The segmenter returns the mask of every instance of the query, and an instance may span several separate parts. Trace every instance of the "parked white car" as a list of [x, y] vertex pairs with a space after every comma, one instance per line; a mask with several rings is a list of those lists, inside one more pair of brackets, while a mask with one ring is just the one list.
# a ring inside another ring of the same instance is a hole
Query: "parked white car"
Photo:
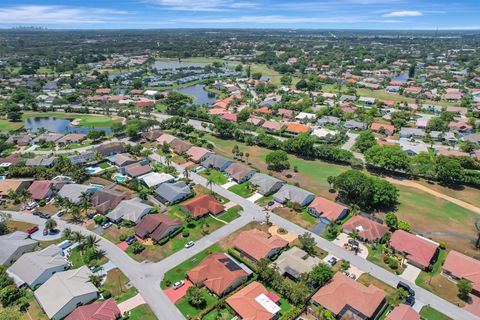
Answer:
[[181, 287], [185, 284], [183, 280], [182, 280], [175, 282], [173, 285], [173, 289], [175, 290]]

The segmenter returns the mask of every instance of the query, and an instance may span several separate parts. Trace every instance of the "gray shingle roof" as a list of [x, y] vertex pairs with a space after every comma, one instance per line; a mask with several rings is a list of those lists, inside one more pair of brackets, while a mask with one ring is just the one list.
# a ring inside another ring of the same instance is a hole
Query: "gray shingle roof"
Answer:
[[109, 213], [107, 217], [115, 221], [117, 221], [121, 219], [131, 221], [136, 223], [146, 214], [154, 208], [146, 204], [142, 203], [140, 198], [133, 198], [133, 199], [121, 201], [118, 206]]
[[271, 192], [275, 192], [277, 190], [271, 189], [274, 188], [276, 184], [282, 184], [279, 186], [283, 185], [283, 181], [269, 175], [261, 173], [256, 173], [250, 180], [251, 183], [256, 186], [257, 192], [261, 193], [262, 194], [267, 194]]
[[0, 264], [8, 265], [11, 259], [18, 251], [18, 250], [25, 249], [24, 251], [31, 251], [37, 245], [37, 241], [28, 238], [28, 234], [19, 231], [15, 231], [15, 232], [1, 236], [0, 237]]

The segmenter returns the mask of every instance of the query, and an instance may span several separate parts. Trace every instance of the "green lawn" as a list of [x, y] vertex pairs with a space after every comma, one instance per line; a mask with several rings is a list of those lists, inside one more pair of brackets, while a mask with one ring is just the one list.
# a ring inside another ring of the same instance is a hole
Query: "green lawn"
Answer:
[[220, 252], [224, 251], [217, 245], [219, 244], [215, 244], [197, 254], [191, 258], [181, 263], [172, 269], [166, 272], [163, 279], [161, 283], [161, 288], [166, 289], [167, 287], [165, 283], [167, 279], [172, 283], [185, 279], [185, 273], [196, 266], [210, 253]]
[[234, 311], [227, 305], [224, 309], [219, 309], [218, 307], [213, 310], [205, 315], [202, 319], [203, 320], [228, 320], [232, 319], [235, 315]]
[[254, 192], [253, 188], [251, 188], [249, 183], [247, 182], [243, 182], [245, 183], [237, 184], [227, 189], [230, 191], [244, 198], [246, 198], [250, 197], [253, 193]]
[[75, 143], [66, 145], [63, 149], [68, 150], [80, 148], [88, 146], [92, 145], [91, 144], [91, 142], [87, 141], [80, 143]]
[[423, 320], [454, 320], [450, 318], [429, 306], [425, 306], [421, 309], [420, 314]]
[[111, 292], [113, 297], [118, 304], [129, 299], [133, 297], [138, 293], [135, 287], [126, 288], [126, 284], [130, 282], [130, 281], [118, 268], [110, 270], [107, 274], [107, 278], [103, 286], [102, 285], [102, 290], [107, 290]]
[[236, 219], [241, 216], [240, 215], [239, 213], [242, 209], [242, 207], [238, 205], [229, 209], [224, 213], [218, 216], [218, 218], [226, 222], [230, 222]]
[[143, 304], [131, 310], [130, 313], [129, 320], [157, 320], [157, 318], [150, 308], [147, 304]]
[[36, 118], [45, 117], [53, 117], [67, 119], [79, 119], [79, 126], [85, 127], [106, 128], [111, 127], [115, 123], [120, 122], [119, 118], [115, 119], [110, 116], [97, 115], [87, 114], [67, 113], [57, 112], [47, 112], [43, 113], [33, 112], [25, 112], [22, 116], [23, 119], [31, 117], [38, 117]]
[[190, 318], [195, 316], [197, 315], [203, 310], [217, 301], [217, 298], [208, 292], [206, 288], [201, 288], [201, 292], [206, 301], [205, 305], [200, 308], [197, 308], [193, 306], [187, 301], [186, 297], [184, 297], [177, 302], [176, 305], [177, 307], [180, 311], [186, 318]]
[[[76, 248], [71, 251], [70, 257], [69, 255], [68, 260], [72, 262], [72, 268], [75, 269], [80, 267], [86, 265], [86, 264], [83, 259], [84, 256], [83, 256], [77, 248]], [[105, 256], [100, 259], [91, 260], [89, 265], [101, 265], [109, 261], [108, 260]]]
[[458, 296], [458, 289], [455, 283], [450, 280], [446, 277], [441, 274], [441, 269], [442, 265], [446, 258], [447, 254], [447, 250], [440, 250], [439, 255], [437, 260], [433, 266], [432, 272], [426, 272], [422, 271], [417, 278], [415, 282], [419, 286], [429, 291], [454, 304], [459, 305], [464, 305], [464, 301], [461, 300]]
[[24, 124], [23, 121], [15, 122], [11, 122], [7, 120], [1, 119], [0, 122], [0, 131], [14, 131], [19, 129], [23, 127]]
[[208, 179], [211, 179], [215, 184], [222, 185], [227, 183], [228, 182], [228, 178], [221, 172], [217, 170], [213, 169], [206, 169], [202, 171], [198, 174]]
[[106, 169], [112, 166], [107, 162], [106, 161], [98, 163], [98, 167], [100, 167], [100, 168], [105, 170]]

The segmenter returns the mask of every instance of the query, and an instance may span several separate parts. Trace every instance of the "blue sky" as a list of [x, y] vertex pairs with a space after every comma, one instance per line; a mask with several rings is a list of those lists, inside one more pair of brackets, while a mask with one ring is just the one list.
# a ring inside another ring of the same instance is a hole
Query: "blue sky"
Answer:
[[13, 26], [44, 26], [50, 28], [113, 29], [124, 28], [128, 29], [137, 28], [305, 28], [358, 29], [469, 29], [480, 30], [480, 0], [301, 0], [123, 0], [82, 0], [0, 0], [0, 28], [9, 28]]

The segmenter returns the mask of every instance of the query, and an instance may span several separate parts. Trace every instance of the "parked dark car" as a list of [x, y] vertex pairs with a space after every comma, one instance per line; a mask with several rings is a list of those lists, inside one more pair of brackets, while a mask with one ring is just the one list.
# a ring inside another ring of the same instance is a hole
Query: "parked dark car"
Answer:
[[45, 213], [41, 213], [40, 216], [40, 218], [46, 219], [50, 219], [50, 215], [49, 215]]
[[97, 213], [93, 212], [87, 215], [88, 220], [89, 219], [93, 219], [93, 218], [96, 214]]
[[136, 237], [134, 236], [130, 236], [126, 239], [126, 243], [129, 245], [130, 245], [137, 241]]
[[415, 303], [415, 297], [411, 295], [409, 296], [408, 296], [405, 302], [405, 304], [410, 305], [408, 306], [413, 306]]
[[42, 213], [43, 212], [35, 211], [32, 213], [34, 216], [40, 216]]

